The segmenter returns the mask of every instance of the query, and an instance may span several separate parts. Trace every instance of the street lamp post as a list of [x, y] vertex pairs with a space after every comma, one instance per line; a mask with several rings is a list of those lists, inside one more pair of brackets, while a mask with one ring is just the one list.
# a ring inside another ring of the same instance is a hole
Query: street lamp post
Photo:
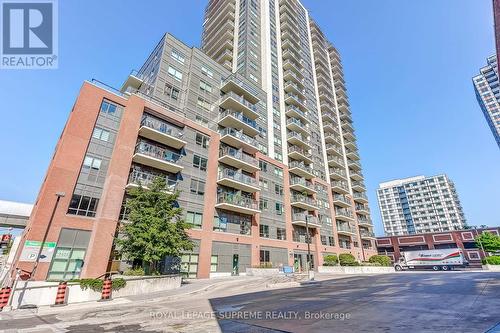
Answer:
[[34, 279], [35, 273], [38, 266], [41, 254], [47, 238], [53, 219], [59, 203], [60, 199], [65, 196], [65, 192], [58, 192], [55, 194], [57, 198], [56, 202], [52, 211], [51, 216], [43, 237], [40, 248], [39, 249], [36, 257], [35, 264], [32, 271], [30, 275], [30, 279]]
[[310, 251], [310, 243], [311, 239], [309, 231], [309, 225], [308, 223], [309, 217], [306, 213], [305, 217], [306, 223], [306, 232], [307, 250], [307, 261], [306, 259], [307, 265], [307, 270], [308, 280], [310, 277], [310, 256], [311, 258]]

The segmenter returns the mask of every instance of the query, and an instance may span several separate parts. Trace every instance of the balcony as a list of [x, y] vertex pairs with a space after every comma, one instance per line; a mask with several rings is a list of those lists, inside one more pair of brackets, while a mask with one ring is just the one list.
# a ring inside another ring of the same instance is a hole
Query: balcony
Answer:
[[334, 168], [329, 168], [330, 179], [331, 178], [335, 180], [347, 180], [346, 174], [345, 170], [341, 168], [336, 167]]
[[312, 182], [300, 177], [293, 177], [293, 175], [290, 179], [290, 188], [301, 193], [313, 194], [317, 193]]
[[325, 142], [328, 143], [335, 143], [341, 145], [342, 143], [340, 136], [332, 133], [328, 134], [325, 134]]
[[166, 185], [166, 192], [170, 193], [174, 192], [178, 184], [177, 180], [170, 179], [168, 176], [160, 173], [156, 173], [145, 171], [138, 169], [133, 169], [129, 176], [129, 178], [126, 187], [128, 189], [136, 187], [141, 186], [147, 189], [152, 183], [156, 178], [164, 178]]
[[247, 100], [242, 96], [240, 96], [235, 93], [231, 91], [221, 97], [219, 104], [223, 109], [230, 109], [242, 112], [250, 119], [253, 120], [258, 119], [259, 115], [256, 105], [255, 105]]
[[336, 155], [340, 157], [344, 156], [343, 155], [342, 150], [340, 145], [329, 143], [325, 145], [327, 154], [332, 155]]
[[335, 211], [335, 217], [339, 220], [350, 221], [354, 221], [354, 217], [353, 213], [350, 209], [344, 208], [336, 208]]
[[311, 179], [315, 177], [314, 176], [313, 169], [304, 163], [302, 162], [297, 161], [293, 161], [289, 163], [289, 172], [290, 172], [296, 175], [303, 177], [307, 179]]
[[284, 86], [284, 89], [286, 93], [295, 94], [299, 96], [299, 98], [304, 99], [306, 98], [304, 90], [300, 88], [297, 84], [291, 81], [287, 81]]
[[287, 141], [291, 144], [295, 145], [300, 146], [306, 149], [311, 149], [311, 146], [310, 146], [308, 137], [305, 136], [299, 133], [293, 131], [289, 131], [287, 135]]
[[361, 181], [352, 181], [351, 184], [352, 189], [356, 191], [365, 191], [366, 189], [364, 183]]
[[360, 165], [359, 161], [355, 161], [355, 160], [348, 159], [347, 162], [348, 162], [348, 166], [353, 169], [360, 170], [361, 170], [361, 163]]
[[367, 204], [363, 204], [357, 203], [355, 205], [356, 212], [359, 213], [365, 214], [369, 214], [370, 212], [369, 206]]
[[343, 181], [333, 181], [332, 180], [331, 185], [333, 191], [345, 194], [349, 194], [349, 190], [347, 182]]
[[138, 74], [137, 70], [133, 70], [127, 78], [125, 82], [122, 86], [120, 90], [121, 92], [132, 91], [137, 91], [141, 86], [143, 82], [142, 76]]
[[352, 228], [348, 223], [337, 223], [337, 233], [341, 235], [351, 236], [351, 237], [356, 235], [356, 230], [353, 226]]
[[135, 148], [135, 152], [132, 158], [133, 162], [152, 167], [161, 170], [173, 173], [181, 172], [184, 168], [177, 163], [181, 157], [181, 155], [170, 151], [166, 149], [143, 141], [139, 141]]
[[339, 194], [334, 194], [333, 197], [333, 202], [334, 204], [344, 208], [348, 208], [351, 207], [351, 201], [349, 197], [345, 195]]
[[308, 110], [307, 109], [304, 102], [306, 102], [298, 97], [300, 96], [291, 93], [287, 93], [286, 95], [285, 93], [285, 103], [287, 103], [289, 105], [293, 105], [304, 111]]
[[330, 166], [342, 168], [345, 168], [344, 161], [344, 159], [337, 156], [336, 156], [331, 155], [327, 156], [328, 161], [328, 165]]
[[180, 149], [186, 145], [186, 141], [182, 140], [184, 133], [182, 130], [178, 129], [159, 119], [145, 114], [142, 119], [140, 128], [139, 129], [139, 136], [158, 142], [176, 149]]
[[349, 169], [349, 174], [351, 179], [356, 181], [360, 181], [364, 179], [363, 175], [360, 170], [355, 170]]
[[358, 215], [357, 221], [359, 226], [369, 227], [373, 227], [373, 225], [371, 219], [367, 217], [363, 217]]
[[350, 122], [343, 120], [345, 121], [341, 121], [341, 126], [344, 130], [352, 132], [354, 131], [354, 129]]
[[303, 76], [301, 71], [302, 65], [299, 63], [298, 63], [291, 59], [286, 59], [288, 60], [283, 61], [283, 68], [286, 72], [286, 70], [290, 70], [294, 72], [299, 78], [302, 78]]
[[221, 138], [220, 141], [237, 148], [245, 150], [252, 154], [258, 151], [258, 142], [253, 138], [245, 134], [241, 131], [231, 128], [225, 128], [220, 131]]
[[375, 234], [371, 231], [364, 230], [360, 230], [360, 235], [361, 239], [376, 239]]
[[242, 196], [241, 194], [225, 193], [219, 193], [217, 196], [217, 202], [215, 208], [223, 209], [226, 210], [245, 214], [252, 215], [256, 213], [260, 213], [260, 210], [258, 208], [258, 203], [256, 200]]
[[347, 157], [351, 159], [352, 160], [359, 160], [360, 158], [358, 152], [356, 150], [350, 149], [346, 147], [346, 153]]
[[301, 227], [306, 227], [306, 225], [310, 228], [318, 228], [322, 227], [318, 220], [315, 216], [303, 213], [296, 213], [292, 215], [292, 225], [303, 226]]
[[218, 124], [224, 127], [231, 127], [236, 129], [241, 130], [246, 134], [253, 137], [259, 134], [256, 121], [249, 118], [245, 116], [242, 112], [238, 112], [233, 110], [226, 110], [219, 115], [219, 119]]
[[354, 192], [353, 195], [353, 199], [358, 202], [363, 203], [368, 203], [368, 199], [365, 193], [363, 192]]
[[288, 156], [293, 159], [301, 161], [303, 161], [309, 164], [313, 162], [312, 158], [312, 154], [307, 151], [309, 150], [306, 150], [300, 147], [293, 145], [288, 147]]
[[223, 169], [219, 172], [217, 184], [237, 189], [246, 192], [253, 193], [261, 190], [256, 179], [240, 172], [229, 169]]
[[219, 162], [232, 166], [238, 169], [241, 169], [248, 172], [254, 172], [260, 170], [259, 163], [257, 159], [245, 153], [241, 150], [236, 149], [231, 147], [224, 147], [219, 150]]
[[345, 140], [344, 142], [345, 146], [347, 149], [356, 150], [357, 148], [356, 144], [355, 144], [354, 140]]
[[290, 70], [286, 70], [283, 74], [283, 77], [285, 81], [292, 82], [294, 83], [302, 89], [304, 88], [303, 79]]
[[238, 74], [233, 74], [223, 80], [221, 87], [221, 91], [227, 93], [234, 92], [237, 96], [241, 97], [251, 105], [253, 105], [259, 102], [258, 93], [256, 89], [251, 86], [241, 78], [240, 78]]
[[354, 136], [353, 132], [347, 131], [343, 131], [343, 137], [347, 140], [355, 140], [355, 136]]
[[292, 195], [291, 198], [291, 204], [292, 206], [307, 210], [315, 210], [317, 209], [317, 205], [316, 200], [313, 199], [307, 196], [301, 195]]
[[300, 119], [303, 123], [309, 123], [308, 117], [308, 113], [303, 111], [296, 107], [292, 105], [290, 105], [286, 107], [286, 116]]
[[330, 111], [329, 107], [327, 106], [329, 105], [328, 103], [324, 103], [323, 105], [325, 110], [326, 109], [328, 110], [324, 111], [321, 112], [322, 118], [324, 122], [329, 121], [333, 123], [335, 123], [337, 122], [337, 118], [334, 112]]
[[327, 134], [327, 133], [335, 135], [339, 135], [339, 132], [338, 127], [336, 122], [326, 121], [324, 121], [323, 124], [323, 129], [325, 133], [326, 136]]
[[286, 124], [287, 124], [287, 128], [291, 130], [292, 131], [299, 132], [304, 135], [308, 135], [309, 133], [309, 131], [306, 124], [301, 122], [299, 119], [295, 118], [288, 118]]

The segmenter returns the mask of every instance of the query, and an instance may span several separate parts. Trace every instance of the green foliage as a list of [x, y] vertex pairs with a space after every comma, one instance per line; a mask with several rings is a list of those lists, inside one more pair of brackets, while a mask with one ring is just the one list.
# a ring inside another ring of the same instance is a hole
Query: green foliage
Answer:
[[383, 266], [391, 266], [391, 261], [390, 257], [383, 255], [374, 255], [369, 258], [369, 263], [378, 264], [376, 265]]
[[339, 255], [339, 261], [341, 266], [359, 266], [360, 264], [358, 263], [353, 255], [349, 253], [343, 253]]
[[137, 267], [135, 268], [129, 269], [123, 273], [123, 275], [128, 276], [144, 276], [145, 274], [144, 269], [141, 267]]
[[483, 264], [498, 265], [500, 265], [500, 256], [488, 256], [490, 257], [483, 258], [482, 261]]
[[271, 262], [263, 262], [259, 264], [256, 268], [273, 268], [273, 266]]
[[337, 255], [333, 254], [329, 255], [325, 255], [323, 259], [323, 265], [326, 266], [334, 266], [338, 264], [339, 259]]
[[482, 248], [487, 252], [495, 252], [500, 250], [500, 236], [494, 234], [489, 232], [482, 232], [481, 235], [477, 236], [475, 239], [476, 244], [478, 248]]
[[124, 237], [115, 239], [120, 253], [124, 255], [130, 260], [139, 260], [143, 262], [145, 273], [150, 274], [158, 271], [158, 263], [167, 256], [179, 257], [183, 253], [193, 249], [193, 243], [186, 232], [191, 226], [182, 219], [182, 208], [175, 207], [179, 193], [167, 193], [166, 180], [157, 176], [147, 190], [141, 186], [128, 190], [129, 197], [126, 202], [126, 208], [129, 212], [127, 222], [123, 224], [121, 231]]
[[[74, 279], [76, 280], [71, 280], [67, 282], [76, 282], [80, 284], [80, 288], [83, 290], [87, 290], [88, 289], [92, 290], [96, 292], [101, 292], [102, 290], [104, 281], [101, 279]], [[122, 278], [112, 279], [112, 290], [118, 290], [124, 288], [126, 285], [126, 281]]]

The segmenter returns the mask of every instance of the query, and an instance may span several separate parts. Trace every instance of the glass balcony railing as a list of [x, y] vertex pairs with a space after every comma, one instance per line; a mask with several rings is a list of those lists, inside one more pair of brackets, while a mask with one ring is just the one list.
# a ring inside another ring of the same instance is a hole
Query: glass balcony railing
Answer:
[[290, 111], [292, 111], [296, 113], [300, 116], [304, 118], [307, 118], [308, 114], [305, 112], [301, 110], [297, 107], [293, 105], [288, 105], [286, 108], [287, 112]]
[[292, 195], [291, 202], [298, 202], [314, 206], [316, 206], [316, 200], [306, 196], [302, 195]]
[[313, 183], [303, 178], [297, 177], [291, 177], [290, 180], [290, 185], [301, 185], [308, 188], [313, 188]]
[[250, 209], [257, 210], [258, 210], [258, 202], [254, 199], [243, 196], [241, 194], [231, 193], [219, 193], [217, 196], [217, 204], [222, 204], [224, 203], [238, 206]]
[[365, 184], [361, 181], [352, 181], [351, 183], [352, 187], [358, 187], [365, 188]]
[[305, 143], [309, 143], [307, 142], [309, 141], [307, 137], [299, 133], [293, 131], [289, 131], [287, 135], [287, 138], [290, 139], [294, 138], [299, 140]]
[[366, 195], [364, 192], [354, 192], [353, 194], [353, 198], [356, 199], [362, 199], [367, 200], [367, 196]]
[[315, 216], [303, 213], [294, 213], [292, 216], [292, 221], [298, 221], [302, 222], [302, 221], [306, 222], [306, 218], [308, 223], [317, 224], [319, 223], [317, 217], [315, 217]]
[[181, 129], [176, 128], [169, 124], [155, 117], [145, 114], [142, 119], [141, 123], [141, 127], [142, 126], [148, 127], [163, 133], [177, 138], [181, 138], [184, 134], [184, 133]]
[[166, 189], [169, 191], [175, 191], [177, 184], [177, 180], [169, 179], [168, 176], [158, 173], [154, 173], [137, 169], [133, 169], [129, 176], [128, 183], [133, 184], [141, 185], [147, 187], [151, 185], [153, 181], [157, 178], [164, 178], [166, 185]]
[[221, 136], [229, 135], [238, 139], [246, 143], [255, 147], [259, 146], [258, 145], [258, 141], [253, 138], [245, 134], [241, 131], [231, 128], [224, 128], [219, 132]]
[[332, 187], [338, 187], [343, 189], [347, 191], [348, 191], [348, 186], [346, 182], [342, 181], [332, 181], [331, 183]]
[[228, 156], [238, 159], [244, 162], [253, 166], [258, 167], [259, 163], [259, 161], [255, 158], [249, 155], [244, 153], [240, 150], [230, 147], [224, 147], [219, 150], [219, 157]]
[[341, 147], [335, 144], [333, 144], [329, 143], [331, 144], [326, 144], [326, 148], [327, 150], [331, 150], [335, 151], [338, 155], [342, 155], [342, 149], [340, 148]]
[[355, 208], [356, 206], [356, 210], [361, 211], [369, 211], [369, 206], [365, 204], [362, 204], [356, 203]]
[[231, 91], [221, 96], [220, 102], [221, 102], [226, 99], [226, 98], [231, 97], [237, 101], [241, 104], [242, 104], [249, 109], [257, 113], [258, 113], [258, 109], [256, 105], [251, 103], [244, 98], [245, 97], [240, 96], [235, 93]]
[[294, 118], [288, 118], [287, 121], [287, 125], [289, 125], [294, 124], [303, 129], [306, 130], [306, 125], [299, 120], [300, 119]]
[[375, 237], [375, 234], [373, 232], [369, 231], [360, 230], [360, 233], [361, 237]]
[[333, 197], [334, 201], [340, 201], [346, 204], [351, 205], [351, 201], [350, 200], [347, 196], [339, 194], [334, 194]]
[[312, 154], [310, 153], [306, 150], [295, 145], [291, 145], [290, 147], [289, 145], [288, 152], [289, 154], [293, 153], [297, 153], [307, 157], [308, 158], [312, 158]]
[[181, 157], [181, 155], [168, 150], [162, 147], [151, 144], [144, 141], [140, 141], [136, 146], [135, 152], [138, 153], [162, 160], [173, 163], [177, 162]]
[[329, 168], [330, 175], [331, 174], [332, 174], [346, 178], [346, 174], [345, 170], [344, 170], [340, 168]]
[[257, 187], [258, 183], [256, 179], [252, 177], [246, 175], [240, 172], [229, 169], [224, 169], [219, 172], [219, 179], [226, 178], [228, 178], [238, 182]]
[[344, 208], [337, 208], [336, 207], [335, 212], [337, 216], [341, 216], [349, 218], [353, 218], [353, 214], [351, 210]]
[[347, 224], [343, 224], [337, 223], [337, 231], [340, 231], [352, 233], [356, 233], [356, 229], [355, 228], [350, 226]]
[[289, 168], [299, 168], [306, 171], [310, 173], [313, 173], [313, 169], [309, 166], [302, 162], [294, 161], [293, 161], [289, 163]]
[[243, 113], [229, 109], [224, 111], [220, 113], [219, 118], [220, 119], [222, 119], [227, 116], [231, 116], [235, 118], [249, 126], [257, 130], [257, 125], [256, 121], [249, 118], [244, 115]]
[[358, 219], [358, 223], [363, 224], [370, 224], [371, 226], [372, 222], [371, 219], [367, 217], [358, 216], [357, 221]]

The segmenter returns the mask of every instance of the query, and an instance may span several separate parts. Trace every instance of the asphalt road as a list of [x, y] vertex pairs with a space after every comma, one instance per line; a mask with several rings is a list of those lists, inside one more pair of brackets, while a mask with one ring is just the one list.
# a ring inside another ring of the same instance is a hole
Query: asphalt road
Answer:
[[[336, 278], [301, 287], [282, 289], [265, 288], [270, 279], [256, 278], [243, 278], [218, 281], [197, 281], [192, 285], [171, 295], [166, 294], [144, 297], [118, 299], [110, 303], [89, 304], [79, 307], [70, 306], [39, 313], [24, 312], [0, 313], [0, 332], [207, 332], [261, 332], [265, 333], [284, 332], [441, 332], [486, 332], [500, 321], [500, 273], [447, 272], [411, 273], [404, 272], [395, 274]], [[188, 295], [183, 291], [197, 291]]]

